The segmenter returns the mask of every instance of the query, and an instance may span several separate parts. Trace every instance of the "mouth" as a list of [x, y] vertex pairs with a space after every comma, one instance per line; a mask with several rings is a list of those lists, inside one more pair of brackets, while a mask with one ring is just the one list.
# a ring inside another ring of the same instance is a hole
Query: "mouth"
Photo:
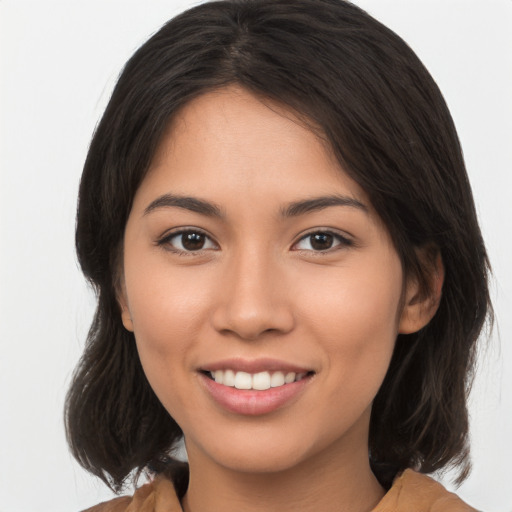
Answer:
[[234, 388], [238, 390], [248, 390], [265, 391], [274, 388], [279, 388], [302, 380], [313, 375], [314, 371], [304, 371], [300, 372], [286, 371], [263, 371], [255, 373], [251, 373], [227, 368], [228, 369], [205, 370], [200, 371], [208, 378], [223, 386]]
[[236, 358], [210, 364], [199, 369], [198, 373], [205, 392], [215, 404], [225, 411], [239, 415], [255, 416], [269, 414], [293, 404], [298, 401], [310, 386], [314, 379], [315, 371], [273, 359], [262, 359], [250, 361]]

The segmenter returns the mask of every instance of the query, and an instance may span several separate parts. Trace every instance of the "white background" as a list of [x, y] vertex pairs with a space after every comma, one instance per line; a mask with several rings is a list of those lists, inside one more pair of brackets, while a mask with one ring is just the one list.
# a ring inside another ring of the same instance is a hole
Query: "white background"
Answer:
[[[168, 19], [194, 2], [186, 1], [44, 1], [0, 0], [0, 424], [0, 512], [45, 512], [76, 511], [112, 496], [102, 485], [79, 468], [67, 451], [62, 423], [63, 398], [92, 317], [94, 301], [77, 268], [73, 242], [75, 204], [78, 182], [91, 134], [105, 106], [118, 73], [133, 51]], [[487, 350], [483, 353], [471, 403], [474, 473], [457, 492], [477, 508], [490, 512], [512, 512], [512, 271], [511, 267], [512, 189], [512, 0], [355, 0], [361, 6], [401, 35], [425, 62], [444, 93], [455, 120], [463, 146], [483, 230], [494, 269], [493, 293], [498, 323]]]

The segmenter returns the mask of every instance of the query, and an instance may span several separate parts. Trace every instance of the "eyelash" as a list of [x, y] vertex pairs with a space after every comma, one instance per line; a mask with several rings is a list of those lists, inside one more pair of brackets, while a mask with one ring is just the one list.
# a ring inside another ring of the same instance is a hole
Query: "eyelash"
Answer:
[[[213, 249], [212, 247], [202, 248], [195, 250], [185, 250], [177, 248], [170, 243], [172, 239], [188, 234], [203, 235], [213, 246], [218, 247], [216, 243], [202, 230], [198, 228], [182, 229], [166, 234], [157, 241], [156, 245], [181, 256], [193, 256], [202, 255], [205, 251]], [[292, 249], [299, 252], [317, 255], [324, 255], [345, 248], [353, 246], [354, 242], [350, 239], [334, 231], [326, 229], [317, 229], [307, 233], [300, 237], [298, 241], [294, 243], [292, 247], [296, 246], [301, 242], [315, 235], [327, 235], [333, 237], [337, 244], [324, 250], [304, 249]]]
[[333, 237], [333, 240], [338, 242], [337, 244], [324, 250], [302, 249], [296, 249], [297, 251], [315, 255], [316, 256], [320, 256], [329, 254], [338, 250], [354, 246], [354, 241], [347, 237], [342, 235], [338, 232], [333, 231], [328, 229], [318, 229], [318, 228], [313, 231], [307, 233], [300, 237], [300, 239], [292, 245], [297, 246], [301, 242], [305, 240], [310, 239], [315, 235], [327, 235]]
[[194, 256], [202, 254], [207, 250], [209, 250], [212, 248], [203, 248], [196, 250], [183, 250], [175, 247], [170, 243], [172, 239], [188, 234], [202, 235], [214, 245], [217, 246], [217, 244], [213, 241], [211, 237], [207, 235], [204, 231], [198, 228], [188, 228], [186, 229], [182, 229], [165, 234], [164, 236], [157, 240], [156, 245], [161, 247], [168, 251], [175, 253], [181, 256]]

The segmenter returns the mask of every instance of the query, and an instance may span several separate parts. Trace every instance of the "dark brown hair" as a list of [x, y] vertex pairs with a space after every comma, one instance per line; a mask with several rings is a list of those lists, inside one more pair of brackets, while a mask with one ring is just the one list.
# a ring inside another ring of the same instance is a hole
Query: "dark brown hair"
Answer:
[[412, 50], [396, 35], [353, 4], [340, 0], [228, 0], [203, 4], [186, 11], [166, 24], [135, 53], [125, 66], [91, 143], [80, 186], [76, 232], [77, 253], [82, 270], [98, 294], [98, 308], [66, 402], [66, 429], [72, 452], [82, 465], [118, 491], [129, 474], [148, 467], [161, 471], [183, 433], [155, 396], [142, 370], [132, 333], [123, 329], [116, 293], [124, 230], [134, 197], [166, 128], [179, 108], [206, 91], [236, 83], [257, 95], [279, 102], [299, 114], [328, 141], [343, 168], [365, 190], [391, 235], [407, 276], [418, 278], [427, 295], [429, 263], [418, 258], [418, 247], [430, 247], [441, 254], [446, 274], [440, 306], [432, 321], [418, 333], [398, 336], [390, 368], [373, 405], [368, 453], [376, 474], [385, 486], [398, 471], [409, 466], [428, 473], [452, 464], [459, 467], [461, 480], [469, 470], [467, 395], [473, 374], [476, 341], [487, 318], [492, 314], [487, 283], [489, 268], [455, 127], [439, 89]]

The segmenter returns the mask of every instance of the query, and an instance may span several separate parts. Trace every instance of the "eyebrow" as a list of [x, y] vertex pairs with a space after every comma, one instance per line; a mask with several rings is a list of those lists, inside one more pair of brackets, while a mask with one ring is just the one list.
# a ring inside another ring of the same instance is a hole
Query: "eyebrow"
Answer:
[[334, 206], [346, 206], [362, 210], [366, 213], [368, 213], [368, 207], [358, 200], [353, 197], [335, 194], [335, 195], [322, 196], [298, 201], [290, 203], [287, 207], [281, 210], [282, 217], [293, 217], [317, 211]]
[[[329, 207], [338, 206], [346, 206], [362, 210], [367, 213], [369, 208], [358, 200], [350, 196], [338, 195], [328, 195], [301, 200], [293, 202], [281, 209], [281, 216], [287, 218], [294, 217], [321, 210]], [[164, 194], [153, 201], [148, 205], [144, 211], [144, 216], [157, 209], [163, 208], [174, 207], [185, 209], [196, 213], [210, 217], [215, 217], [223, 219], [225, 216], [220, 207], [214, 203], [201, 199], [193, 197], [170, 194]]]
[[144, 211], [144, 216], [159, 208], [176, 207], [184, 209], [210, 217], [214, 217], [223, 218], [224, 216], [220, 207], [208, 201], [193, 197], [169, 194], [165, 194], [157, 198], [148, 205]]

